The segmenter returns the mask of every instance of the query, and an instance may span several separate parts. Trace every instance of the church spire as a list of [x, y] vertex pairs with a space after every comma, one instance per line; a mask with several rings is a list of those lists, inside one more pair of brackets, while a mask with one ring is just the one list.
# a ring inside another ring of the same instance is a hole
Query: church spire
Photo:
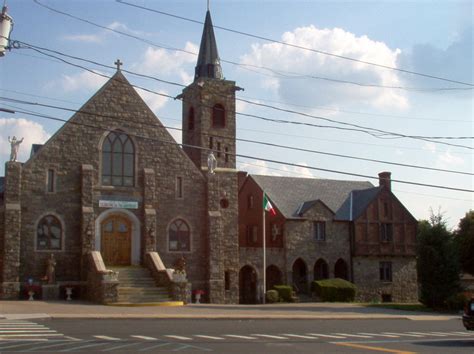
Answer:
[[206, 78], [223, 79], [222, 69], [220, 63], [211, 17], [209, 9], [207, 12], [202, 36], [197, 64], [195, 70], [195, 80], [202, 77]]

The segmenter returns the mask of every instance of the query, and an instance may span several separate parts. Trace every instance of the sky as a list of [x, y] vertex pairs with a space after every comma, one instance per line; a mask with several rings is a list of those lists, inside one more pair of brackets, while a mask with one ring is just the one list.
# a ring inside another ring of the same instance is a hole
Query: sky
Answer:
[[[432, 139], [428, 137], [473, 137], [473, 1], [320, 1], [210, 0], [213, 25], [279, 41], [275, 42], [214, 28], [224, 76], [245, 90], [237, 93], [237, 112], [288, 122], [273, 122], [237, 114], [237, 138], [282, 145], [308, 150], [389, 162], [374, 162], [237, 141], [237, 154], [254, 156], [260, 159], [238, 158], [238, 169], [257, 174], [351, 180], [368, 180], [377, 185], [377, 180], [331, 172], [327, 170], [377, 177], [379, 172], [390, 171], [394, 180], [473, 190], [473, 139]], [[10, 101], [5, 98], [78, 109], [108, 80], [83, 68], [111, 77], [116, 70], [52, 53], [54, 51], [113, 67], [118, 57], [124, 63], [122, 69], [183, 85], [192, 83], [203, 24], [161, 14], [151, 9], [203, 22], [207, 7], [206, 0], [171, 1], [127, 0], [120, 2], [112, 0], [7, 0], [8, 12], [15, 22], [10, 38], [21, 43], [0, 59], [0, 108], [32, 112], [68, 120], [72, 112]], [[450, 228], [454, 228], [467, 211], [474, 208], [473, 193], [394, 182], [391, 189], [416, 219], [427, 219], [431, 211], [443, 213]], [[0, 112], [0, 160], [7, 162], [10, 150], [8, 136], [24, 137], [18, 161], [27, 161], [33, 143], [44, 144], [64, 123], [19, 112], [13, 114]], [[179, 143], [181, 137], [181, 102], [141, 90], [142, 97]], [[181, 93], [182, 87], [124, 73], [131, 83], [155, 92], [175, 97]], [[347, 123], [404, 135], [423, 137], [415, 139], [350, 130]], [[385, 68], [381, 65], [450, 80], [441, 80]], [[399, 164], [448, 170], [439, 171], [403, 166]], [[298, 165], [270, 163], [261, 159], [275, 160]], [[320, 53], [329, 53], [357, 60], [344, 59]], [[67, 60], [76, 66], [62, 62], [51, 55]], [[0, 163], [0, 176], [4, 175], [4, 164]], [[380, 66], [364, 64], [359, 61], [374, 63]]]

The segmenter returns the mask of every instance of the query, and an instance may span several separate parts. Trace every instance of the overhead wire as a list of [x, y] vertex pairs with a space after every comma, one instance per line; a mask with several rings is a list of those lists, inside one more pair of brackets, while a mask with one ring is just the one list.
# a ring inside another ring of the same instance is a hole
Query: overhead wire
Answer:
[[[254, 105], [296, 115], [300, 115], [308, 118], [326, 121], [337, 124], [353, 127], [349, 128], [319, 125], [305, 122], [263, 117], [258, 115], [239, 112], [236, 112], [237, 115], [283, 124], [289, 124], [302, 125], [320, 128], [325, 128], [352, 131], [365, 133], [377, 138], [387, 138], [387, 136], [393, 136], [397, 138], [405, 138], [419, 140], [469, 149], [474, 149], [466, 145], [455, 144], [434, 140], [437, 139], [473, 139], [474, 137], [468, 136], [454, 137], [450, 136], [446, 137], [435, 136], [431, 137], [419, 136], [415, 136], [392, 132], [351, 123], [343, 122], [324, 117], [282, 108], [238, 98], [237, 100]], [[52, 57], [65, 63], [82, 69], [103, 77], [111, 79], [109, 76], [97, 72], [81, 65], [75, 64], [54, 55], [43, 52], [46, 51], [53, 52], [56, 54], [78, 60], [113, 69], [113, 67], [83, 58], [73, 56], [53, 50], [32, 45], [21, 41], [16, 41], [24, 46], [24, 48], [28, 48], [44, 55]], [[166, 80], [161, 79], [147, 75], [127, 71], [129, 74], [150, 78], [163, 83], [170, 83], [177, 86], [184, 87], [184, 85]], [[141, 86], [133, 85], [131, 86], [165, 97], [175, 99], [179, 98], [151, 90]]]
[[[441, 77], [408, 70], [404, 69], [381, 64], [358, 59], [307, 47], [258, 35], [217, 25], [213, 25], [213, 27], [225, 31], [241, 35], [266, 41], [316, 53], [341, 59], [365, 64], [386, 69], [405, 73], [443, 81], [474, 87], [473, 83], [464, 82]], [[141, 9], [147, 11], [152, 12], [186, 21], [203, 25], [203, 22], [178, 15], [135, 4], [122, 0], [116, 0], [117, 3]]]
[[[380, 178], [363, 174], [344, 171], [317, 167], [294, 163], [272, 159], [264, 158], [256, 156], [226, 152], [227, 155], [245, 158], [277, 164], [295, 167], [338, 174], [378, 180]], [[111, 129], [108, 127], [101, 127], [90, 124], [73, 121], [51, 116], [50, 115], [31, 113], [31, 112], [19, 110], [18, 113], [20, 113], [35, 116], [41, 118], [54, 120], [63, 122], [67, 124], [72, 124], [101, 130], [102, 131], [115, 131], [115, 129]], [[175, 141], [169, 141], [140, 134], [130, 133], [128, 135], [138, 138], [160, 142], [164, 144], [168, 144], [200, 150], [220, 152], [214, 149], [207, 148], [190, 144], [178, 143]], [[474, 190], [470, 189], [446, 186], [395, 179], [391, 179], [392, 182], [412, 185], [440, 189], [473, 193]]]
[[[343, 80], [294, 72], [278, 70], [264, 66], [245, 63], [240, 63], [230, 60], [220, 58], [221, 62], [226, 63], [243, 68], [243, 69], [267, 76], [269, 75], [267, 74], [250, 69], [251, 68], [264, 70], [273, 74], [289, 78], [304, 77], [312, 79], [323, 80], [338, 83], [355, 85], [365, 87], [375, 87], [389, 89], [399, 89], [403, 90], [424, 92], [437, 91], [471, 90], [473, 88], [457, 87], [451, 88], [447, 87], [433, 88], [423, 88], [381, 85], [377, 84], [368, 84], [346, 80]], [[38, 5], [51, 11], [97, 27], [109, 31], [137, 40], [149, 45], [166, 50], [175, 51], [197, 56], [199, 54], [189, 50], [178, 48], [171, 46], [157, 43], [129, 33], [105, 26], [83, 18], [54, 8], [44, 4], [37, 0], [32, 0]], [[199, 24], [203, 22], [195, 21]]]
[[[404, 167], [426, 170], [473, 176], [474, 173], [464, 172], [466, 171], [453, 170], [403, 163], [362, 157], [350, 155], [340, 154], [297, 147], [249, 139], [240, 138], [236, 138], [237, 141], [285, 149], [290, 150], [310, 153], [342, 158], [378, 163], [386, 164]], [[103, 118], [111, 118], [117, 120], [123, 120], [118, 117], [110, 115], [98, 114], [94, 112], [89, 112], [83, 109], [79, 110], [68, 107], [65, 107], [16, 99], [0, 96], [0, 100], [10, 102], [60, 110]], [[144, 125], [153, 128], [162, 128], [182, 131], [182, 128], [172, 127], [163, 125], [156, 123], [158, 124], [151, 124], [145, 123]], [[215, 138], [227, 138], [226, 136], [222, 136], [217, 134], [203, 133], [204, 135]]]

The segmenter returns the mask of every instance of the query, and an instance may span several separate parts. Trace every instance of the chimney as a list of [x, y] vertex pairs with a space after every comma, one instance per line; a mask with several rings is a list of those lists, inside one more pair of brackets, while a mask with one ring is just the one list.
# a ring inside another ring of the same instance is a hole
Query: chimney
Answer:
[[381, 172], [378, 174], [379, 178], [379, 186], [383, 187], [384, 189], [391, 190], [391, 172], [390, 172], [384, 171], [386, 172]]

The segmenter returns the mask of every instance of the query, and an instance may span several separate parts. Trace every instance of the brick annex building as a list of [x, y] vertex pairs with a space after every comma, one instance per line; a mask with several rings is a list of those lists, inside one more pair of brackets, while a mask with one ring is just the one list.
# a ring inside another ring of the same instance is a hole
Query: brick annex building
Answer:
[[[210, 13], [207, 12], [194, 79], [179, 97], [183, 102], [182, 124], [183, 149], [178, 145], [137, 93], [118, 68], [114, 76], [92, 97], [43, 146], [33, 146], [30, 159], [24, 163], [6, 162], [5, 177], [0, 179], [0, 299], [12, 299], [20, 297], [20, 288], [31, 278], [35, 283], [44, 277], [48, 260], [54, 255], [56, 284], [73, 284], [81, 288], [81, 296], [96, 302], [120, 302], [120, 286], [142, 287], [129, 279], [148, 273], [174, 299], [189, 293], [189, 287], [181, 289], [170, 271], [184, 256], [188, 280], [194, 290], [204, 290], [206, 300], [215, 303], [258, 302], [261, 295], [262, 274], [261, 251], [261, 193], [265, 190], [278, 210], [277, 221], [268, 220], [267, 244], [269, 248], [267, 274], [271, 284], [288, 282], [303, 293], [313, 278], [340, 276], [354, 281], [371, 295], [390, 296], [397, 301], [417, 300], [414, 249], [416, 222], [388, 189], [361, 182], [342, 182], [327, 186], [317, 181], [293, 184], [287, 177], [244, 176], [236, 171], [236, 145], [235, 92], [239, 89], [234, 82], [223, 79]], [[128, 280], [122, 279], [110, 267], [131, 266]], [[295, 199], [286, 199], [269, 185], [276, 181]], [[209, 149], [213, 149], [218, 165], [212, 174], [208, 169]], [[379, 283], [379, 267], [383, 263], [385, 279]], [[378, 237], [380, 230], [385, 230], [382, 239]], [[311, 183], [319, 184], [312, 192]]]

